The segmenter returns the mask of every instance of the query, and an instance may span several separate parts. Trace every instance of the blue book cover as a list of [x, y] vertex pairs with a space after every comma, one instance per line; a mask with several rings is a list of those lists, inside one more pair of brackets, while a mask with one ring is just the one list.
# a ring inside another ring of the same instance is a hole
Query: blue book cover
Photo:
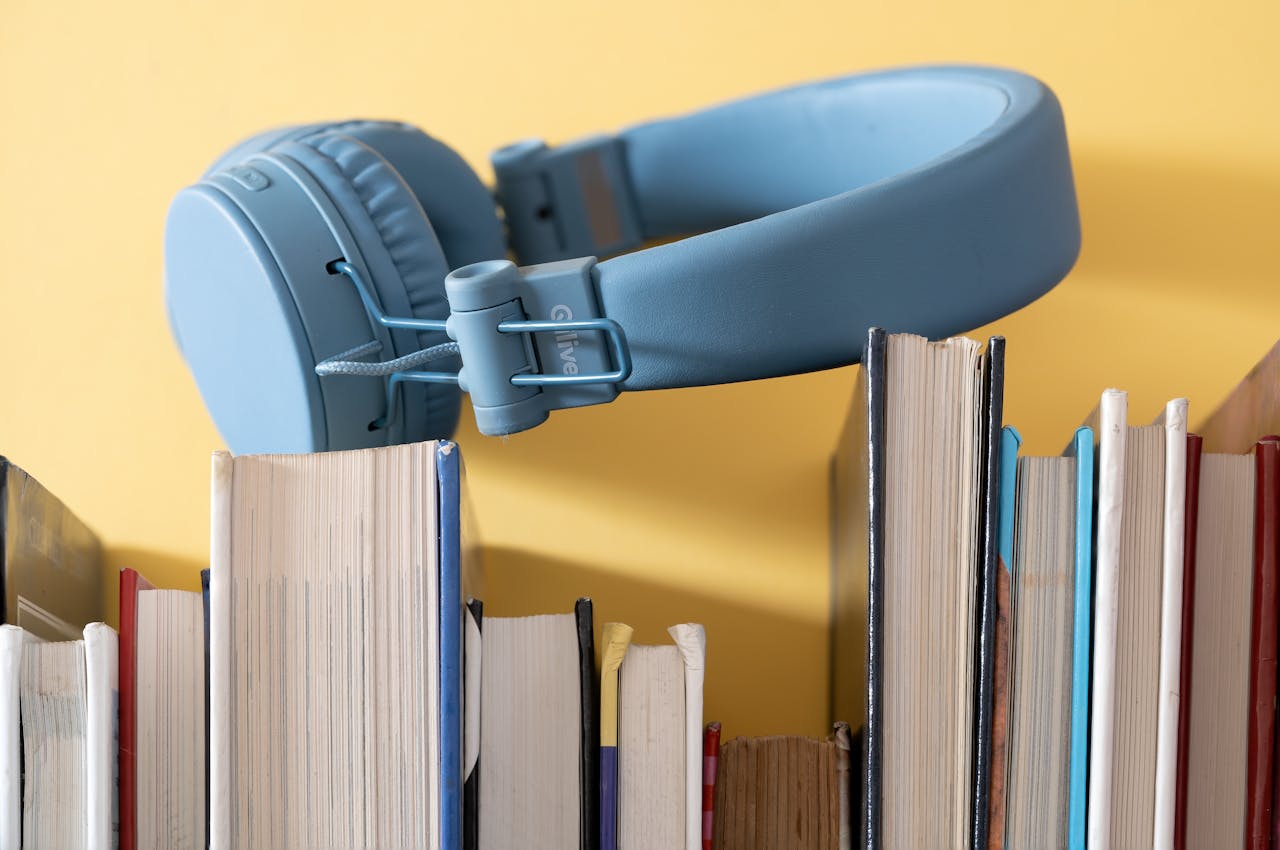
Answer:
[[998, 552], [1000, 562], [1006, 572], [1012, 569], [1014, 533], [1016, 522], [1015, 504], [1017, 475], [1017, 462], [1022, 440], [1018, 431], [1012, 426], [1006, 426], [1001, 430], [999, 493]]
[[1075, 581], [1073, 626], [1072, 697], [1069, 753], [1068, 850], [1085, 850], [1086, 833], [1090, 681], [1093, 527], [1094, 493], [1094, 434], [1090, 427], [1084, 426], [1077, 429], [1066, 454], [1076, 459], [1075, 504]]
[[440, 717], [441, 848], [458, 848], [462, 847], [463, 807], [463, 734], [462, 711], [463, 689], [463, 635], [461, 477], [462, 473], [459, 448], [455, 443], [444, 441], [437, 446], [436, 464], [439, 487], [438, 511], [439, 535]]

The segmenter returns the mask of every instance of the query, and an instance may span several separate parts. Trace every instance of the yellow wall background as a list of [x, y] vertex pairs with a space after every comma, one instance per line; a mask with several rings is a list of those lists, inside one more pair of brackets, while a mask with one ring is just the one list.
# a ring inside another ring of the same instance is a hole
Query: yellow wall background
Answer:
[[[1167, 397], [1186, 394], [1202, 417], [1280, 334], [1280, 48], [1280, 5], [1266, 2], [887, 2], [509, 2], [58, 2], [4, 0], [0, 19], [0, 450], [36, 475], [103, 535], [113, 567], [134, 564], [162, 584], [194, 588], [208, 548], [208, 452], [221, 445], [167, 331], [161, 297], [161, 234], [167, 202], [229, 143], [269, 125], [355, 116], [404, 118], [451, 143], [487, 177], [489, 149], [534, 134], [556, 141], [785, 84], [882, 65], [969, 60], [1015, 66], [1047, 80], [1064, 104], [1076, 168], [1086, 246], [1076, 271], [1049, 297], [986, 329], [1008, 335], [1007, 421], [1020, 425], [1032, 453], [1056, 452], [1105, 386], [1128, 387], [1135, 419], [1152, 419]], [[460, 433], [489, 567], [488, 612], [565, 611], [580, 592], [595, 595], [598, 619], [627, 619], [651, 642], [672, 622], [699, 618], [709, 631], [708, 717], [724, 720], [727, 735], [823, 730], [827, 695], [826, 461], [851, 392], [853, 370], [748, 385], [639, 394], [605, 407], [558, 415], [535, 432], [503, 440], [481, 438], [466, 415]]]

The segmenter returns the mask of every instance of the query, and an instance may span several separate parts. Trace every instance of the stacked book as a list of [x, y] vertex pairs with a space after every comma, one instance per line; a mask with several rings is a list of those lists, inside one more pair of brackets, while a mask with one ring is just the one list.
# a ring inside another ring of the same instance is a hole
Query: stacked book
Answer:
[[1206, 424], [1204, 436], [1187, 433], [1187, 399], [1173, 399], [1151, 425], [1130, 424], [1126, 392], [1108, 389], [1082, 426], [1062, 434], [1066, 449], [1055, 457], [1021, 456], [1019, 433], [1002, 422], [1004, 341], [927, 340], [871, 331], [854, 401], [833, 464], [835, 707], [839, 715], [863, 719], [864, 745], [859, 767], [858, 843], [867, 848], [1149, 848], [1270, 847], [1280, 832], [1276, 750], [1277, 622], [1280, 618], [1280, 438], [1264, 435], [1280, 378], [1280, 345]]

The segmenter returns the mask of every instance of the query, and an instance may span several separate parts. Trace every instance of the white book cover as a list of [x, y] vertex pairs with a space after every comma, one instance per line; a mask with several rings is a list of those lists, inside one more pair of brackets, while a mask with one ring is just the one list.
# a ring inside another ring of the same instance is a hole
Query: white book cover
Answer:
[[116, 631], [103, 623], [91, 623], [84, 628], [86, 679], [86, 850], [113, 850], [118, 844], [118, 774], [117, 770], [118, 736], [118, 644]]
[[4, 625], [0, 627], [0, 850], [20, 850], [21, 780], [20, 687], [24, 637], [24, 631], [16, 626]]
[[1127, 395], [1123, 391], [1108, 389], [1103, 394], [1099, 405], [1090, 419], [1098, 437], [1097, 520], [1095, 567], [1095, 608], [1091, 708], [1087, 846], [1089, 850], [1109, 850], [1111, 837], [1111, 812], [1114, 745], [1116, 645], [1118, 610], [1120, 545], [1121, 537], [1127, 407]]
[[1177, 734], [1181, 701], [1179, 692], [1182, 642], [1182, 606], [1184, 569], [1187, 423], [1188, 401], [1183, 397], [1169, 402], [1157, 423], [1165, 428], [1164, 520], [1162, 550], [1162, 583], [1157, 743], [1155, 774], [1154, 828], [1153, 850], [1173, 850], [1178, 745]]
[[686, 623], [670, 627], [668, 631], [680, 652], [685, 671], [686, 783], [686, 850], [702, 850], [702, 771], [703, 701], [706, 645], [705, 630], [701, 624]]

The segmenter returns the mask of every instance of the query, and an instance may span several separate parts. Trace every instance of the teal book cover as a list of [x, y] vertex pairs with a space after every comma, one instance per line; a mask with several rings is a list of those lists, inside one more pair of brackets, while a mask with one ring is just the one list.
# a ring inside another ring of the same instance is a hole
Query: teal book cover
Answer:
[[1092, 625], [1091, 620], [1094, 493], [1094, 434], [1090, 427], [1084, 426], [1077, 429], [1066, 454], [1076, 459], [1075, 506], [1075, 575], [1071, 718], [1069, 753], [1068, 850], [1084, 850], [1086, 841], [1087, 785]]

